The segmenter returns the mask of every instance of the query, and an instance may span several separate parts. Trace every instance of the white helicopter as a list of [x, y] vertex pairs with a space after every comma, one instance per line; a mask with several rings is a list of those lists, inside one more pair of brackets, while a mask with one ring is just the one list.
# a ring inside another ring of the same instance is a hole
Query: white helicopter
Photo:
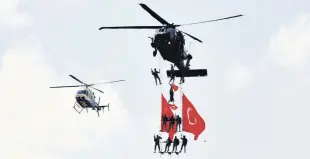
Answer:
[[[94, 92], [90, 89], [88, 88], [92, 88], [102, 93], [104, 93], [104, 92], [96, 88], [92, 87], [92, 86], [101, 84], [105, 84], [124, 81], [126, 80], [120, 80], [107, 82], [103, 83], [91, 84], [87, 84], [78, 79], [72, 75], [68, 75], [83, 85], [76, 85], [62, 86], [58, 86], [48, 87], [51, 88], [57, 88], [80, 87], [84, 87], [84, 88], [78, 91], [75, 97], [76, 101], [74, 104], [73, 108], [80, 114], [85, 108], [88, 113], [88, 108], [92, 108], [92, 110], [96, 110], [98, 114], [98, 118], [99, 116], [99, 112], [102, 108], [103, 113], [105, 107], [107, 107], [109, 111], [109, 102], [108, 105], [99, 105], [100, 101], [100, 96], [98, 102], [98, 104], [95, 100], [96, 96], [95, 98]], [[80, 111], [75, 108], [78, 107], [81, 109]]]

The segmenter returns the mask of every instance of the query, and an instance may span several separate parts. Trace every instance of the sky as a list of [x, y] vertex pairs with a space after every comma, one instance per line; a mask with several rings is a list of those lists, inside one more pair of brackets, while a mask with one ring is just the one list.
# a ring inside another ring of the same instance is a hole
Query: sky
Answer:
[[[199, 0], [195, 1], [175, 0], [166, 1], [134, 0], [121, 1], [77, 0], [0, 0], [0, 93], [1, 104], [0, 119], [0, 158], [15, 159], [31, 159], [35, 158], [58, 159], [111, 158], [116, 159], [129, 158], [154, 158], [167, 157], [153, 153], [153, 135], [158, 134], [160, 118], [160, 99], [161, 87], [155, 85], [150, 68], [161, 68], [165, 94], [168, 95], [168, 80], [164, 73], [169, 67], [169, 63], [165, 62], [159, 57], [153, 58], [149, 37], [154, 34], [154, 30], [97, 30], [102, 26], [125, 25], [158, 25], [159, 23], [140, 7], [138, 3], [144, 3], [169, 22], [179, 24], [207, 20], [240, 14], [245, 17], [218, 22], [178, 28], [201, 39], [203, 44], [186, 37], [186, 46], [193, 57], [191, 68], [208, 68], [208, 77], [188, 78], [182, 89], [206, 122], [206, 131], [201, 134], [197, 142], [193, 140], [193, 135], [188, 134], [189, 143], [187, 153], [169, 158], [224, 159], [228, 158], [239, 159], [309, 158], [310, 130], [308, 126], [309, 112], [310, 62], [310, 2], [305, 0], [261, 0], [209, 1]], [[93, 83], [123, 79], [127, 81], [109, 85], [97, 86], [105, 91], [101, 98], [101, 103], [110, 103], [110, 112], [104, 112], [99, 119], [95, 112], [78, 114], [72, 108], [77, 88], [59, 89], [49, 89], [49, 86], [79, 84], [68, 76], [70, 73], [87, 83]]]

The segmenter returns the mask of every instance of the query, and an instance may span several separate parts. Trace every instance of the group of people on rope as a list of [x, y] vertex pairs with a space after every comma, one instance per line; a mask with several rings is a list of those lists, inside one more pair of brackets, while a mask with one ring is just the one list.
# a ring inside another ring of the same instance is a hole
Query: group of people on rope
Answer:
[[[165, 150], [163, 151], [161, 151], [160, 142], [161, 144], [160, 140], [163, 138], [158, 135], [154, 136], [154, 140], [155, 144], [154, 149], [154, 153], [156, 153], [156, 149], [158, 148], [158, 151], [161, 153], [174, 153], [173, 152], [177, 153], [177, 154], [182, 152], [182, 151], [184, 147], [184, 153], [186, 153], [186, 148], [188, 140], [187, 139], [185, 135], [181, 136], [180, 140], [181, 139], [182, 141], [181, 148], [178, 152], [178, 147], [180, 143], [180, 141], [176, 135], [173, 141], [172, 141], [169, 136], [166, 141], [162, 142], [165, 143], [166, 143], [165, 148]], [[173, 144], [173, 147], [171, 152], [170, 151], [171, 144]]]
[[[181, 127], [182, 121], [181, 117], [178, 115], [174, 117], [174, 115], [172, 115], [172, 116], [168, 118], [166, 114], [162, 116], [162, 120], [163, 122], [161, 127], [161, 131], [163, 131], [165, 127], [165, 130], [167, 130], [166, 127], [167, 129], [167, 125], [169, 126], [168, 129], [168, 132], [172, 131], [170, 130], [174, 131], [173, 129], [175, 124], [176, 124], [176, 129], [175, 131], [179, 131], [179, 132], [181, 131]], [[169, 121], [169, 124], [168, 123]]]
[[[154, 72], [151, 68], [151, 72], [154, 77], [156, 85], [157, 85], [157, 79], [159, 82], [159, 84], [162, 84], [161, 80], [158, 74], [160, 73], [160, 68], [158, 72], [156, 69], [157, 68], [154, 68]], [[171, 78], [169, 82], [170, 86], [171, 85], [174, 83], [176, 75], [175, 74], [174, 66], [175, 65], [171, 64], [171, 71], [170, 69], [171, 73]], [[181, 84], [185, 82], [184, 76], [182, 76], [180, 80], [180, 83], [178, 84]]]
[[[170, 86], [171, 84], [169, 95], [170, 93], [170, 98], [168, 102], [169, 103], [175, 104], [174, 103], [174, 95], [173, 84], [175, 79], [175, 75], [173, 67], [173, 65], [171, 65], [171, 71], [172, 69], [171, 74], [171, 78], [169, 82]], [[155, 79], [156, 86], [157, 84], [157, 79], [158, 79], [160, 84], [162, 84], [159, 75], [158, 77], [158, 73], [160, 73], [160, 69], [158, 72], [155, 67], [154, 72], [151, 68], [151, 71]], [[172, 80], [172, 84], [171, 82]]]
[[[178, 147], [180, 143], [180, 141], [176, 135], [173, 141], [172, 141], [169, 136], [168, 139], [163, 143], [166, 143], [165, 150], [161, 152], [160, 144], [160, 140], [163, 138], [158, 135], [156, 137], [154, 134], [154, 140], [155, 144], [154, 149], [154, 153], [156, 152], [156, 148], [158, 148], [159, 152], [162, 153], [173, 153], [173, 152], [177, 153], [177, 154], [182, 152], [182, 151], [184, 147], [184, 151], [186, 154], [187, 137], [186, 139], [185, 135], [181, 136], [182, 143], [180, 151], [177, 150]], [[167, 129], [167, 125], [169, 126], [167, 131], [175, 131], [173, 130], [173, 129], [176, 123], [176, 131], [181, 131], [181, 127], [182, 121], [181, 117], [179, 115], [175, 116], [173, 115], [169, 117], [166, 114], [162, 116], [162, 120], [163, 122], [161, 126], [161, 131], [163, 131], [165, 127], [166, 131]], [[175, 80], [175, 74], [174, 67], [171, 63], [171, 78], [169, 82], [170, 86], [171, 84], [170, 91], [170, 99], [168, 103], [173, 103], [174, 105], [174, 95], [173, 84]], [[151, 72], [154, 77], [156, 85], [158, 85], [157, 81], [158, 79], [159, 84], [162, 84], [161, 80], [158, 74], [160, 73], [160, 68], [158, 72], [155, 67], [153, 72], [151, 68]], [[185, 82], [184, 81], [184, 77], [181, 77], [180, 84]], [[173, 143], [173, 147], [172, 152], [168, 151]]]

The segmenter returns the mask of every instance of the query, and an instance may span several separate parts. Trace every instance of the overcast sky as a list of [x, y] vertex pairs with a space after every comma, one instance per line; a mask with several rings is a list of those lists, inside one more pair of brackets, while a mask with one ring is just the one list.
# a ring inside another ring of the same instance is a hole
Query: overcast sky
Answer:
[[[309, 120], [310, 56], [310, 2], [305, 0], [273, 0], [247, 1], [243, 0], [227, 1], [222, 0], [212, 1], [159, 0], [155, 1], [117, 0], [0, 0], [0, 97], [1, 101], [0, 122], [0, 158], [15, 159], [80, 159], [89, 158], [98, 159], [107, 158], [111, 159], [136, 158], [160, 158], [158, 154], [153, 153], [153, 134], [158, 134], [160, 118], [160, 97], [161, 87], [156, 87], [149, 69], [161, 67], [165, 94], [168, 95], [168, 80], [164, 73], [169, 68], [169, 64], [158, 57], [153, 59], [149, 36], [154, 34], [154, 30], [110, 30], [98, 31], [99, 26], [128, 25], [156, 25], [160, 24], [137, 4], [143, 2], [165, 19], [172, 23], [186, 23], [207, 20], [240, 14], [247, 16], [219, 22], [179, 28], [203, 40], [202, 44], [186, 37], [186, 45], [193, 57], [191, 68], [208, 68], [208, 77], [187, 78], [183, 90], [207, 123], [207, 128], [197, 141], [193, 141], [193, 135], [188, 134], [189, 143], [187, 153], [173, 158], [218, 159], [272, 159], [309, 158]], [[48, 86], [77, 84], [67, 75], [71, 74], [88, 83], [122, 79], [127, 81], [110, 85], [98, 86], [106, 92], [101, 98], [102, 104], [111, 103], [110, 111], [98, 118], [95, 112], [77, 114], [72, 107], [77, 88], [59, 89], [49, 89]]]

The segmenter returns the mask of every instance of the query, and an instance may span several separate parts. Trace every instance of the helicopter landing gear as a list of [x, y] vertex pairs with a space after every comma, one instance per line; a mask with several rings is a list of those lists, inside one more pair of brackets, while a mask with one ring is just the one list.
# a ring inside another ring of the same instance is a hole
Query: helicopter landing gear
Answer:
[[190, 60], [193, 58], [191, 54], [189, 54], [188, 53], [187, 58], [186, 68], [189, 69], [190, 64]]
[[99, 114], [100, 108], [99, 106], [97, 109], [98, 118], [100, 115]]

